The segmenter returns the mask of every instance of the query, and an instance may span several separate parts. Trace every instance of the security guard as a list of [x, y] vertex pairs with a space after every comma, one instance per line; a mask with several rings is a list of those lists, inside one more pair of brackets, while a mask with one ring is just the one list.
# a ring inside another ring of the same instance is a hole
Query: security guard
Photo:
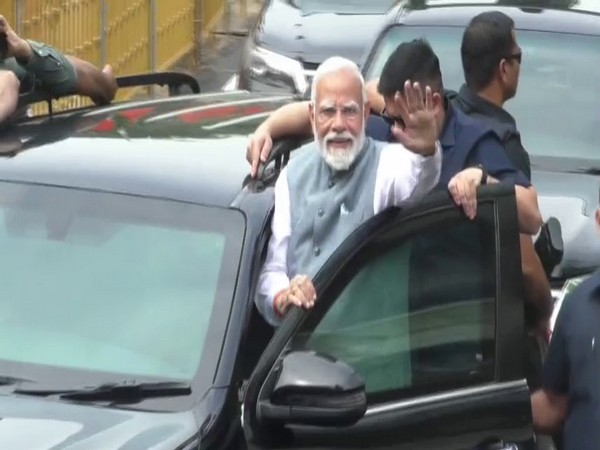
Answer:
[[530, 179], [531, 175], [531, 167], [529, 155], [523, 146], [515, 118], [503, 107], [504, 103], [516, 96], [521, 64], [522, 52], [517, 40], [513, 20], [507, 15], [499, 11], [487, 11], [474, 16], [464, 31], [461, 46], [461, 57], [465, 82], [458, 92], [451, 93], [452, 100], [456, 107], [460, 109], [468, 115], [484, 122], [492, 128], [502, 141], [507, 155], [513, 164]]
[[600, 273], [595, 273], [575, 288], [564, 300], [555, 326], [544, 366], [542, 388], [532, 395], [532, 409], [535, 429], [543, 433], [558, 433], [562, 429], [563, 450], [598, 450], [600, 446]]

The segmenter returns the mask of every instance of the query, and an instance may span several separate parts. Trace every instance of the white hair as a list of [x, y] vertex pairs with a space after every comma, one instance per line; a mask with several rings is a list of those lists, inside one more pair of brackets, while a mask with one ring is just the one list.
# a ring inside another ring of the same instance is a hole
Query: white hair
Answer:
[[311, 102], [314, 104], [316, 100], [317, 87], [320, 81], [324, 76], [340, 72], [345, 70], [351, 72], [360, 81], [362, 94], [362, 100], [364, 104], [367, 100], [367, 96], [364, 79], [356, 63], [348, 59], [338, 56], [335, 56], [328, 58], [319, 65], [314, 76], [311, 87]]

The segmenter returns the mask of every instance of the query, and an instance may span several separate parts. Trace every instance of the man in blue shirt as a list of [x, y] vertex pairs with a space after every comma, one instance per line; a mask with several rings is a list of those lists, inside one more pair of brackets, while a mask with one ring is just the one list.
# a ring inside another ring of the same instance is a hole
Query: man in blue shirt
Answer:
[[[564, 300], [556, 322], [543, 370], [542, 389], [532, 394], [532, 409], [535, 428], [540, 432], [557, 433], [562, 429], [563, 446], [564, 450], [597, 450], [600, 446], [600, 273], [597, 272], [577, 286]], [[595, 221], [599, 222], [599, 213], [597, 212]]]
[[483, 166], [488, 174], [500, 180], [510, 180], [519, 186], [528, 187], [532, 184], [508, 159], [501, 143], [491, 128], [482, 122], [470, 118], [454, 107], [445, 94], [438, 58], [425, 40], [419, 39], [400, 44], [390, 56], [383, 68], [379, 79], [378, 90], [386, 104], [380, 116], [371, 116], [369, 131], [376, 140], [396, 140], [395, 134], [403, 127], [399, 109], [398, 97], [402, 91], [403, 86], [399, 81], [409, 78], [427, 81], [434, 92], [433, 100], [439, 109], [440, 123], [440, 139], [444, 152], [444, 164], [439, 184], [447, 185], [454, 176], [465, 168]]

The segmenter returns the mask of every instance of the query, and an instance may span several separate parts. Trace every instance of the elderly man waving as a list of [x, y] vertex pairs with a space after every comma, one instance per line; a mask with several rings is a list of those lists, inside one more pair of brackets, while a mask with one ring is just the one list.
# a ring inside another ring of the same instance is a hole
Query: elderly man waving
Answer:
[[312, 307], [317, 297], [311, 278], [343, 240], [365, 220], [390, 206], [401, 206], [418, 201], [438, 184], [441, 167], [441, 149], [437, 137], [436, 123], [429, 86], [423, 91], [419, 85], [408, 82], [401, 103], [401, 112], [406, 128], [399, 133], [400, 143], [387, 143], [377, 142], [365, 136], [365, 125], [369, 110], [363, 78], [357, 66], [351, 61], [338, 57], [332, 57], [323, 62], [316, 71], [311, 92], [310, 116], [315, 138], [313, 142], [298, 150], [298, 154], [280, 174], [275, 186], [275, 208], [267, 257], [260, 276], [256, 304], [263, 317], [273, 325], [277, 326], [290, 306]]

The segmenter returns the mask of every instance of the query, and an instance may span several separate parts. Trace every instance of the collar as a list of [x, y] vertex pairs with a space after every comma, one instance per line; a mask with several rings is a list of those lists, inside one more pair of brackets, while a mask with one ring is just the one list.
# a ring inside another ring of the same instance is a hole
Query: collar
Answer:
[[439, 139], [440, 143], [442, 147], [446, 148], [454, 146], [455, 142], [455, 135], [454, 131], [456, 119], [456, 114], [454, 109], [448, 96], [446, 94], [444, 97], [445, 109], [445, 116], [441, 133]]
[[514, 117], [503, 108], [492, 103], [480, 96], [465, 84], [463, 84], [458, 92], [459, 100], [473, 110], [481, 113], [486, 116], [494, 118], [502, 122], [511, 124], [515, 127], [516, 123]]

